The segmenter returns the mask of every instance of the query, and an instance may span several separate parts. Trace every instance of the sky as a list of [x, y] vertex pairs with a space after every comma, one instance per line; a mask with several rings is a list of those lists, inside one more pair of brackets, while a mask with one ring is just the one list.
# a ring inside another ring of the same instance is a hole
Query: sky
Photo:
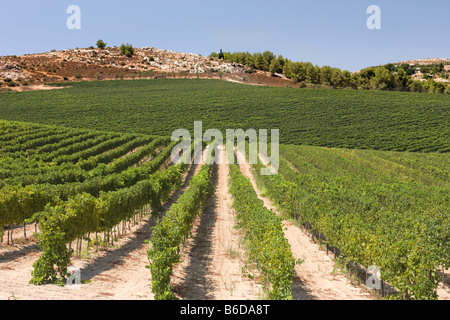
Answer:
[[[119, 46], [123, 43], [130, 43], [135, 47], [153, 47], [175, 51], [201, 54], [206, 56], [221, 49], [232, 52], [240, 51], [263, 52], [267, 50], [295, 61], [308, 61], [319, 66], [327, 65], [351, 71], [355, 71], [370, 66], [421, 58], [450, 58], [450, 1], [446, 0], [298, 0], [239, 0], [216, 1], [196, 0], [129, 0], [125, 1], [107, 0], [0, 0], [0, 55], [19, 55], [75, 48], [85, 48], [95, 44], [101, 38], [110, 46]], [[81, 29], [69, 30], [65, 21], [72, 15], [67, 13], [69, 5], [77, 5], [80, 9]], [[377, 5], [380, 9], [381, 29], [370, 30], [367, 26], [367, 20], [372, 16], [366, 12], [369, 5]]]

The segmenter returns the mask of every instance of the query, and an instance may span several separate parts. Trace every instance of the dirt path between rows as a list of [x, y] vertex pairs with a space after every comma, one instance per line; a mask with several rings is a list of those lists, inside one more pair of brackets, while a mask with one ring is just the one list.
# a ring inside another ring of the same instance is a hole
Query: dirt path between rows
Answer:
[[[134, 226], [112, 247], [105, 249], [101, 249], [97, 252], [90, 252], [90, 256], [85, 259], [72, 257], [72, 265], [79, 267], [81, 271], [81, 281], [84, 282], [79, 289], [70, 289], [75, 287], [49, 285], [37, 286], [28, 284], [33, 268], [33, 264], [41, 254], [37, 244], [33, 241], [8, 247], [0, 248], [0, 300], [10, 299], [29, 300], [111, 300], [115, 299], [126, 300], [150, 300], [154, 299], [151, 289], [151, 272], [146, 267], [149, 263], [147, 256], [147, 251], [150, 245], [145, 243], [151, 236], [151, 228], [156, 222], [156, 218], [147, 215], [140, 223]], [[172, 194], [171, 200], [164, 205], [163, 213], [167, 211], [170, 207], [187, 188], [191, 179], [200, 169], [200, 165], [192, 164], [184, 177], [184, 184], [182, 189]]]
[[[333, 273], [335, 263], [317, 244], [313, 242], [305, 232], [288, 220], [283, 220], [285, 236], [289, 241], [294, 258], [304, 260], [304, 263], [295, 266], [295, 273], [293, 294], [294, 300], [366, 300], [371, 299], [371, 295], [359, 287], [352, 285], [345, 275]], [[244, 159], [242, 154], [237, 151], [237, 155], [241, 160], [240, 168], [242, 172], [251, 182], [260, 199], [264, 201], [265, 207], [279, 215], [280, 214], [275, 207], [270, 199], [261, 196], [261, 193], [257, 185], [249, 164]]]
[[[210, 199], [201, 218], [197, 219], [193, 231], [193, 237], [188, 243], [182, 255], [183, 262], [175, 267], [171, 284], [179, 299], [200, 300], [260, 300], [261, 285], [243, 275], [242, 270], [245, 263], [245, 250], [241, 246], [241, 240], [239, 231], [235, 229], [235, 213], [232, 207], [232, 197], [228, 190], [229, 166], [222, 160], [222, 164], [214, 165], [212, 179], [216, 187], [213, 195]], [[225, 159], [225, 148], [220, 149], [222, 159]]]

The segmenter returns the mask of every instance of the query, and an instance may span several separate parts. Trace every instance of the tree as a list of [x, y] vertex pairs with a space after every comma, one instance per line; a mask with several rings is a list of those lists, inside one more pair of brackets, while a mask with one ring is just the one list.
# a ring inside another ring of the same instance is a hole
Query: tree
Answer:
[[332, 68], [329, 66], [322, 66], [324, 67], [320, 68], [320, 75], [319, 73], [320, 79], [320, 83], [326, 85], [331, 85]]
[[405, 71], [409, 69], [410, 67], [410, 65], [408, 64], [403, 64], [398, 67], [402, 69]]
[[392, 88], [393, 81], [391, 72], [387, 69], [383, 67], [381, 67], [375, 69], [375, 75], [369, 81], [371, 90], [372, 89], [379, 90], [386, 90]]
[[342, 73], [342, 87], [351, 87], [351, 80], [352, 76], [350, 72], [348, 70], [344, 70]]
[[281, 55], [274, 59], [273, 59], [270, 65], [269, 70], [272, 74], [277, 73], [281, 73], [283, 72], [283, 68], [285, 64], [285, 60], [282, 55]]
[[124, 45], [126, 44], [122, 44], [120, 48], [120, 50], [121, 54], [126, 55], [124, 56], [130, 57], [134, 55], [134, 49], [132, 45], [130, 44]]
[[366, 90], [370, 89], [370, 87], [369, 83], [372, 77], [373, 78], [375, 75], [375, 70], [373, 67], [369, 67], [360, 71], [356, 78], [357, 80], [357, 88]]
[[255, 66], [255, 69], [259, 70], [263, 70], [264, 62], [264, 58], [262, 54], [260, 53], [254, 53], [253, 56], [253, 62]]
[[343, 86], [343, 81], [342, 72], [341, 70], [337, 68], [333, 68], [332, 71], [331, 75], [330, 82], [333, 87], [338, 88]]
[[271, 72], [272, 76], [276, 73], [279, 73], [280, 68], [281, 70], [281, 64], [280, 66], [279, 61], [274, 59], [274, 61], [273, 59], [270, 65], [269, 70]]
[[444, 93], [449, 94], [450, 94], [450, 85], [447, 85], [445, 89]]
[[269, 71], [272, 61], [276, 59], [276, 57], [273, 53], [269, 51], [265, 51], [262, 55], [263, 56], [262, 59], [263, 60], [262, 67], [264, 71]]
[[413, 81], [409, 86], [409, 91], [414, 92], [418, 92], [418, 93], [423, 91], [423, 87], [422, 82], [418, 81]]
[[385, 68], [392, 72], [393, 71], [395, 70], [395, 66], [391, 63], [390, 63], [386, 65]]
[[291, 64], [291, 68], [290, 73], [291, 71], [291, 78], [297, 82], [297, 83], [304, 82], [306, 79], [306, 67], [304, 63], [302, 62], [295, 62]]
[[107, 42], [106, 44], [103, 40], [98, 40], [96, 44], [98, 48], [103, 49], [107, 46]]
[[315, 66], [308, 62], [307, 64], [306, 62], [306, 81], [310, 83], [316, 84], [319, 83], [319, 76], [320, 70], [318, 66]]

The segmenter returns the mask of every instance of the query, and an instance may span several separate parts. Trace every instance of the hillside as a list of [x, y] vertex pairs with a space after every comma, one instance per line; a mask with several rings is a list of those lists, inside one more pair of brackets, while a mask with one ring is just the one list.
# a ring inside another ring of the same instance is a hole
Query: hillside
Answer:
[[231, 81], [276, 86], [294, 85], [292, 81], [282, 76], [272, 77], [270, 73], [261, 71], [251, 74], [247, 72], [249, 68], [237, 63], [231, 63], [216, 58], [206, 57], [197, 54], [187, 53], [180, 53], [168, 50], [147, 47], [141, 48], [135, 48], [135, 54], [130, 57], [123, 56], [118, 47], [110, 47], [103, 49], [73, 49], [28, 55], [0, 57], [0, 91], [25, 91], [37, 89], [45, 89], [44, 84], [60, 82], [146, 78], [160, 77], [183, 78], [220, 78]]
[[423, 59], [416, 59], [393, 63], [389, 64], [395, 67], [405, 65], [409, 65], [408, 69], [410, 70], [411, 74], [413, 80], [425, 81], [429, 78], [433, 79], [437, 82], [441, 82], [450, 83], [450, 59], [442, 58], [425, 58]]
[[[325, 78], [330, 77], [329, 81], [308, 83], [298, 74], [301, 70], [294, 66], [284, 73], [280, 70], [272, 72], [266, 69], [242, 62], [238, 59], [239, 53], [225, 53], [225, 60], [218, 59], [218, 54], [213, 54], [209, 57], [191, 53], [182, 53], [150, 47], [136, 48], [133, 56], [128, 57], [120, 53], [119, 47], [108, 47], [103, 49], [90, 47], [72, 49], [19, 56], [12, 56], [0, 57], [0, 91], [24, 91], [48, 89], [55, 89], [47, 85], [51, 83], [77, 82], [81, 81], [155, 78], [205, 78], [222, 79], [227, 81], [257, 85], [284, 87], [338, 88], [343, 86], [333, 83], [330, 71], [338, 69], [325, 66], [319, 73], [323, 73]], [[450, 59], [429, 58], [404, 61], [382, 65], [394, 72], [399, 68], [403, 68], [412, 80], [424, 82], [429, 78], [441, 83], [450, 83]], [[360, 89], [381, 89], [377, 85], [367, 86], [363, 84], [349, 83], [348, 86]], [[308, 63], [293, 63], [308, 66]], [[339, 83], [346, 82], [342, 78]], [[352, 73], [359, 74], [362, 70]], [[417, 92], [424, 90], [410, 90]], [[340, 78], [346, 77], [342, 74]]]

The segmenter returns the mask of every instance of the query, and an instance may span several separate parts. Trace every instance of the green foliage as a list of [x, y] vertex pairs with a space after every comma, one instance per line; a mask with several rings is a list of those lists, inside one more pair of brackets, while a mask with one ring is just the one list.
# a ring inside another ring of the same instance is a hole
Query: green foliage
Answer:
[[268, 294], [269, 299], [278, 300], [292, 300], [292, 293], [295, 261], [292, 255], [289, 244], [283, 233], [282, 226], [282, 220], [272, 212], [265, 208], [262, 200], [259, 199], [250, 181], [243, 176], [239, 169], [238, 165], [230, 165], [230, 192], [234, 198], [233, 205], [237, 212], [238, 228], [245, 229], [245, 237], [249, 253], [249, 260], [255, 263], [269, 285]]
[[160, 300], [172, 300], [176, 298], [170, 287], [170, 281], [173, 265], [179, 262], [180, 258], [179, 251], [183, 240], [190, 235], [194, 219], [201, 214], [206, 204], [207, 199], [213, 190], [213, 186], [210, 180], [212, 166], [208, 164], [203, 165], [198, 174], [193, 177], [190, 183], [189, 188], [170, 209], [159, 223], [153, 228], [151, 241], [152, 247], [148, 252], [148, 257], [150, 263], [148, 267], [151, 271], [152, 277], [152, 291], [155, 295], [155, 299]]
[[[410, 91], [411, 84], [414, 82], [411, 77], [415, 72], [415, 67], [408, 64], [404, 64], [397, 66], [390, 64], [380, 67], [371, 67], [352, 74], [348, 71], [328, 66], [318, 67], [309, 62], [296, 62], [286, 59], [282, 56], [277, 56], [268, 50], [263, 53], [235, 52], [225, 52], [224, 55], [226, 60], [248, 66], [252, 70], [256, 69], [271, 72], [272, 74], [281, 73], [298, 83], [303, 84], [299, 87], [305, 87], [304, 83], [315, 84], [319, 84], [336, 88], [347, 88], [371, 90]], [[422, 67], [421, 72], [426, 73], [431, 72], [436, 75], [444, 70], [444, 65], [442, 64], [432, 66]], [[423, 92], [438, 93], [443, 93], [448, 85], [444, 85], [443, 90], [426, 90]], [[209, 56], [217, 58], [218, 54], [214, 52]]]
[[[0, 230], [6, 225], [19, 225], [26, 221], [39, 221], [42, 212], [47, 204], [54, 206], [62, 200], [67, 201], [80, 194], [86, 193], [94, 197], [100, 197], [102, 193], [115, 191], [133, 187], [146, 180], [160, 168], [169, 157], [177, 141], [170, 143], [170, 138], [138, 137], [131, 135], [104, 134], [95, 132], [91, 133], [81, 130], [69, 130], [52, 127], [20, 124], [0, 121], [0, 150], [4, 151], [0, 161]], [[136, 165], [146, 156], [153, 156], [152, 160], [140, 165]], [[142, 146], [139, 151], [125, 155], [137, 146]], [[156, 148], [165, 148], [157, 154]], [[111, 165], [105, 164], [113, 161]], [[47, 259], [45, 254], [43, 260]]]
[[107, 46], [107, 42], [106, 44], [103, 40], [98, 40], [96, 44], [98, 48], [103, 49]]
[[0, 196], [0, 230], [3, 230], [3, 227], [7, 225], [18, 225], [23, 224], [24, 221], [32, 216], [36, 212], [42, 211], [48, 203], [56, 204], [59, 200], [55, 186], [47, 185], [36, 185], [27, 187], [15, 186], [8, 186], [1, 189]]
[[150, 207], [155, 215], [162, 207], [161, 202], [166, 202], [171, 192], [181, 186], [182, 174], [188, 166], [184, 163], [174, 165], [163, 171], [174, 147], [180, 141], [173, 141], [168, 137], [154, 137], [123, 134], [96, 132], [47, 126], [0, 121], [0, 148], [3, 152], [0, 161], [1, 186], [0, 191], [0, 230], [6, 225], [19, 225], [25, 222], [30, 223], [36, 221], [40, 223], [40, 232], [38, 236], [38, 243], [42, 250], [42, 256], [35, 262], [31, 283], [36, 284], [53, 283], [63, 285], [72, 251], [67, 248], [66, 244], [88, 233], [107, 231], [121, 222], [134, 216], [137, 210]]
[[[282, 146], [280, 150], [282, 155], [280, 166], [280, 174], [272, 176], [261, 176], [256, 169], [258, 183], [263, 186], [273, 201], [292, 218], [311, 225], [313, 231], [324, 234], [329, 245], [338, 248], [343, 256], [366, 267], [376, 265], [380, 267], [383, 279], [393, 285], [398, 291], [396, 298], [411, 299], [436, 299], [440, 267], [448, 268], [450, 264], [450, 206], [448, 174], [445, 169], [450, 161], [446, 155], [428, 155], [401, 153], [319, 148], [302, 146]], [[257, 169], [262, 165], [254, 165]]]
[[120, 46], [120, 50], [121, 54], [127, 56], [125, 57], [130, 57], [134, 55], [134, 49], [132, 45], [130, 44], [123, 44]]
[[[449, 95], [427, 95], [416, 93], [377, 91], [337, 90], [314, 89], [296, 90], [285, 88], [250, 86], [216, 80], [176, 79], [161, 79], [157, 80], [116, 81], [72, 83], [71, 88], [54, 91], [41, 91], [3, 94], [0, 100], [0, 118], [106, 131], [163, 135], [170, 135], [176, 129], [185, 128], [193, 132], [194, 121], [203, 120], [203, 130], [217, 128], [224, 133], [229, 128], [280, 129], [280, 143], [302, 144], [331, 147], [425, 152], [450, 150], [447, 115], [450, 99]], [[367, 79], [356, 85], [370, 88], [370, 80], [375, 71], [367, 70]], [[421, 85], [424, 91], [442, 89], [431, 82]], [[173, 114], [183, 114], [175, 118]]]
[[63, 202], [53, 207], [47, 206], [45, 210], [37, 214], [33, 220], [38, 220], [40, 223], [40, 232], [38, 236], [39, 244], [43, 251], [40, 257], [33, 265], [31, 284], [41, 285], [50, 283], [63, 285], [64, 281], [68, 274], [67, 268], [70, 263], [70, 258], [73, 251], [66, 248], [66, 244], [81, 234], [82, 235], [92, 230], [97, 230], [99, 223], [99, 204], [93, 196], [86, 194], [78, 194], [67, 202]]
[[57, 283], [61, 284], [67, 275], [67, 267], [70, 262], [71, 251], [66, 248], [67, 243], [88, 233], [105, 231], [125, 220], [130, 219], [137, 211], [149, 203], [154, 213], [162, 209], [161, 201], [166, 201], [173, 188], [181, 186], [181, 172], [180, 167], [174, 166], [169, 169], [156, 173], [128, 188], [123, 188], [116, 191], [102, 192], [98, 198], [86, 193], [79, 193], [65, 201], [55, 206], [47, 206], [45, 210], [36, 214], [32, 219], [40, 221], [39, 245], [44, 252], [35, 263], [31, 283], [36, 284]]

